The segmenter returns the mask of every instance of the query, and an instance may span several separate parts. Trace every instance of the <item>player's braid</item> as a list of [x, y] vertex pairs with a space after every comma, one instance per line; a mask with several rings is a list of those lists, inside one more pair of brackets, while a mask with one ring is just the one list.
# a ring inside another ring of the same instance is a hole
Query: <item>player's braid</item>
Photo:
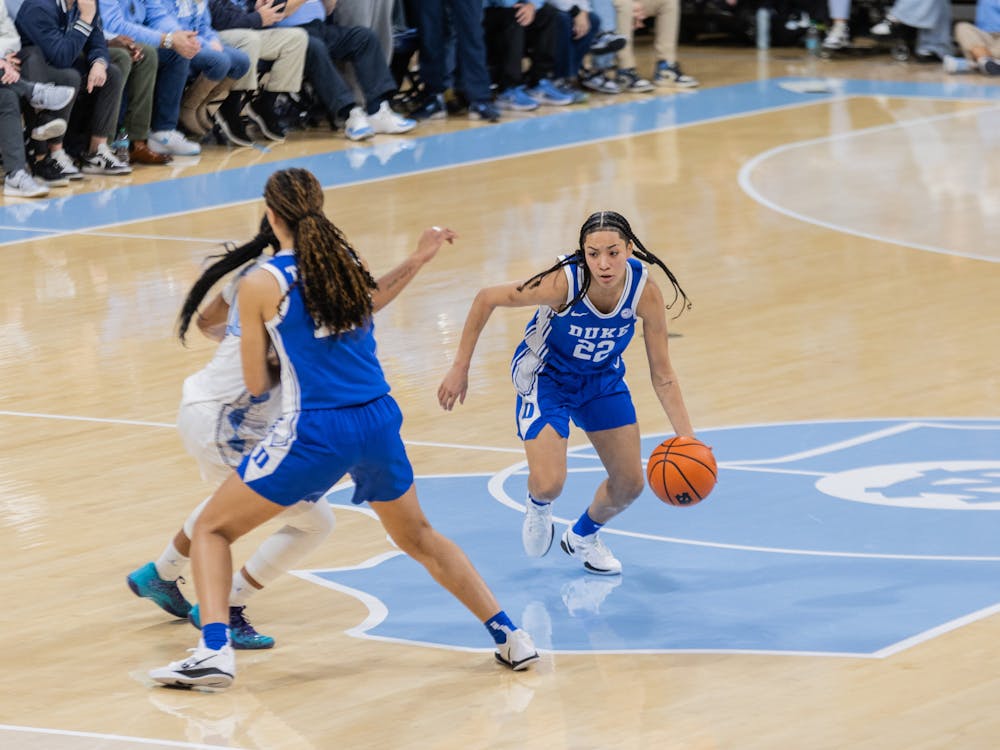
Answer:
[[220, 256], [210, 256], [218, 259], [206, 268], [190, 289], [185, 299], [178, 317], [178, 336], [183, 343], [191, 321], [199, 306], [213, 286], [223, 277], [260, 256], [269, 245], [276, 251], [279, 244], [265, 216], [261, 222], [258, 234], [247, 243], [237, 246], [233, 243], [224, 244], [226, 252]]
[[297, 283], [301, 289], [305, 305], [317, 328], [322, 327], [333, 333], [344, 332], [363, 325], [372, 315], [371, 291], [377, 287], [376, 282], [364, 268], [357, 254], [344, 235], [322, 212], [323, 198], [322, 188], [313, 174], [304, 169], [292, 168], [273, 173], [264, 191], [267, 205], [291, 227], [295, 236], [295, 252], [299, 276]]
[[602, 211], [591, 214], [581, 227], [577, 250], [561, 259], [551, 267], [525, 281], [518, 287], [518, 291], [538, 286], [544, 277], [567, 265], [573, 264], [582, 269], [583, 275], [580, 290], [574, 298], [556, 311], [562, 312], [580, 301], [586, 294], [591, 283], [591, 274], [585, 260], [584, 244], [588, 235], [598, 231], [616, 231], [624, 240], [633, 242], [633, 255], [650, 265], [655, 265], [662, 269], [667, 276], [674, 290], [674, 298], [666, 307], [670, 310], [679, 298], [684, 302], [678, 314], [691, 307], [691, 302], [670, 269], [654, 254], [648, 251], [632, 230], [628, 221], [619, 213], [612, 211]]

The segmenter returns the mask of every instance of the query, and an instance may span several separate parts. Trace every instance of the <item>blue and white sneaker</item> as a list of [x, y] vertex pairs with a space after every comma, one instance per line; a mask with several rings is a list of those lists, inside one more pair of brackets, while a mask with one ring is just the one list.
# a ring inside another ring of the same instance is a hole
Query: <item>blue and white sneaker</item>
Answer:
[[137, 596], [150, 599], [162, 609], [173, 616], [180, 618], [187, 618], [191, 610], [191, 606], [180, 591], [177, 585], [177, 581], [167, 581], [160, 578], [153, 562], [150, 562], [127, 575], [127, 584], [132, 592]]
[[500, 109], [504, 109], [518, 111], [531, 111], [539, 108], [539, 103], [527, 93], [524, 86], [515, 86], [507, 89], [499, 94], [496, 99], [496, 104]]
[[387, 101], [383, 101], [377, 112], [367, 117], [370, 126], [375, 133], [392, 134], [400, 134], [409, 132], [417, 126], [417, 122], [413, 119], [405, 117], [393, 111]]
[[344, 127], [346, 137], [353, 141], [365, 140], [374, 136], [375, 132], [370, 123], [363, 109], [359, 107], [355, 107], [351, 109]]
[[508, 635], [506, 642], [497, 646], [494, 654], [497, 661], [515, 671], [522, 671], [539, 660], [539, 655], [530, 635], [522, 629], [517, 629]]
[[[233, 648], [244, 650], [258, 650], [272, 648], [275, 644], [275, 638], [258, 633], [244, 614], [245, 606], [231, 607], [229, 609], [229, 621], [230, 635]], [[188, 619], [196, 628], [201, 629], [199, 605], [195, 604], [191, 609], [188, 615]]]
[[565, 106], [574, 103], [574, 98], [569, 93], [562, 91], [549, 79], [541, 79], [536, 86], [528, 90], [527, 94], [541, 105], [554, 106]]

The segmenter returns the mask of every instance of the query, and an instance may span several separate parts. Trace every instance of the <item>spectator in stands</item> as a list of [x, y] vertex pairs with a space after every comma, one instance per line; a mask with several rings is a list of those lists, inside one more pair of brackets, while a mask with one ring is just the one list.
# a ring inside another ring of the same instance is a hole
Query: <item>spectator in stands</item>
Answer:
[[394, 48], [393, 35], [393, 21], [395, 5], [394, 0], [338, 0], [333, 11], [332, 18], [334, 23], [345, 27], [362, 26], [370, 29], [374, 32], [385, 55], [387, 64], [391, 62]]
[[564, 91], [575, 82], [584, 87], [599, 93], [610, 94], [621, 94], [621, 87], [608, 72], [596, 64], [592, 70], [584, 69], [584, 58], [589, 54], [601, 56], [622, 48], [625, 40], [616, 36], [603, 36], [600, 16], [592, 10], [589, 0], [548, 0], [548, 4], [557, 10], [557, 54], [556, 71]]
[[492, 102], [482, 22], [483, 0], [421, 0], [418, 4], [417, 26], [420, 40], [419, 57], [419, 72], [425, 96], [412, 115], [420, 119], [434, 119], [446, 117], [447, 113], [444, 96], [448, 71], [447, 55], [446, 8], [450, 13], [450, 19], [453, 26], [457, 68], [461, 75], [456, 87], [469, 104], [468, 114], [469, 118], [495, 122], [500, 119], [500, 112]]
[[828, 0], [828, 8], [831, 21], [831, 26], [822, 43], [823, 49], [834, 50], [840, 49], [850, 46], [851, 41], [848, 21], [850, 16], [851, 8], [851, 0]]
[[169, 163], [172, 159], [170, 155], [155, 152], [148, 147], [147, 139], [150, 131], [157, 71], [157, 50], [151, 46], [142, 44], [125, 35], [110, 35], [105, 28], [111, 63], [120, 70], [124, 81], [123, 98], [123, 111], [119, 116], [120, 124], [128, 138], [128, 160], [133, 164], [161, 165]]
[[888, 37], [898, 35], [899, 26], [903, 25], [918, 29], [914, 54], [919, 61], [943, 61], [944, 57], [952, 53], [951, 4], [950, 0], [896, 0], [882, 21], [870, 29], [872, 36]]
[[[558, 25], [556, 10], [550, 6], [537, 6], [535, 0], [486, 0], [484, 25], [488, 67], [492, 80], [499, 88], [496, 105], [502, 109], [526, 111], [537, 109], [540, 104], [559, 106], [572, 104], [573, 97], [557, 88], [553, 82]], [[526, 76], [522, 65], [526, 55], [530, 60], [530, 67]]]
[[21, 48], [21, 40], [4, 4], [0, 2], [0, 153], [4, 174], [4, 196], [33, 198], [47, 195], [50, 189], [45, 182], [28, 172], [25, 148], [25, 133], [22, 123], [22, 100], [35, 108], [45, 111], [46, 117], [38, 119], [31, 135], [33, 139], [41, 141], [66, 133], [66, 120], [52, 116], [52, 112], [62, 110], [71, 105], [77, 91], [70, 87], [28, 81], [21, 78], [17, 55]]
[[[243, 78], [237, 81], [214, 115], [215, 122], [223, 133], [231, 142], [246, 144], [252, 142], [245, 130], [241, 116], [245, 105], [247, 115], [257, 126], [263, 136], [272, 141], [284, 141], [285, 132], [276, 115], [276, 102], [278, 94], [298, 92], [301, 88], [309, 37], [305, 29], [274, 27], [284, 16], [284, 0], [258, 0], [254, 11], [248, 11], [240, 0], [210, 0], [210, 11], [213, 25], [223, 42], [246, 53], [250, 60], [250, 66]], [[262, 90], [258, 94], [258, 64], [260, 60], [273, 62]], [[245, 101], [247, 92], [251, 94], [250, 102]]]
[[[96, 0], [25, 0], [17, 14], [15, 25], [26, 46], [22, 51], [22, 73], [28, 80], [48, 80], [75, 88], [80, 93], [72, 107], [86, 113], [70, 123], [78, 125], [87, 141], [87, 149], [81, 156], [82, 168], [78, 168], [63, 147], [62, 137], [49, 139], [47, 151], [65, 179], [78, 179], [81, 171], [90, 174], [119, 175], [132, 173], [131, 167], [117, 158], [107, 143], [117, 124], [123, 85], [120, 71], [111, 64]], [[35, 171], [50, 169], [53, 164], [44, 155]]]
[[[407, 133], [417, 125], [413, 120], [400, 116], [391, 109], [389, 101], [397, 88], [378, 40], [372, 30], [361, 26], [341, 26], [326, 15], [336, 7], [336, 0], [302, 0], [289, 0], [286, 15], [277, 25], [304, 28], [310, 37], [306, 54], [305, 75], [335, 128], [343, 123], [345, 136], [351, 140], [364, 140], [378, 133]], [[354, 92], [334, 66], [334, 62], [351, 64], [361, 89], [364, 102], [358, 102]]]
[[955, 25], [954, 34], [964, 57], [945, 56], [944, 61], [945, 72], [955, 73], [967, 70], [977, 70], [986, 75], [995, 76], [1000, 75], [1000, 0], [978, 0], [976, 8], [975, 23], [961, 22]]
[[[196, 32], [182, 30], [179, 24], [159, 0], [100, 0], [104, 15], [106, 32], [127, 38], [144, 47], [145, 56], [156, 61], [157, 68], [147, 147], [157, 154], [179, 156], [193, 156], [200, 153], [200, 145], [189, 140], [177, 129], [181, 100], [190, 70], [190, 61], [201, 47]], [[154, 56], [148, 50], [155, 50]]]
[[[637, 0], [630, 9], [627, 2], [621, 2], [619, 13], [619, 30], [623, 29], [633, 18], [636, 24], [641, 25], [650, 17], [654, 19], [654, 48], [656, 59], [652, 82], [659, 87], [693, 88], [699, 85], [698, 80], [682, 71], [678, 61], [678, 46], [681, 6], [680, 0]], [[622, 59], [621, 66], [634, 72], [635, 60], [632, 46], [631, 33], [625, 49], [620, 54]]]
[[[178, 122], [184, 130], [199, 139], [212, 130], [213, 120], [208, 111], [209, 105], [217, 101], [225, 100], [238, 81], [250, 71], [250, 58], [246, 53], [224, 43], [212, 25], [208, 3], [188, 0], [164, 0], [165, 6], [183, 30], [195, 31], [201, 47], [191, 59], [190, 72], [194, 79], [188, 85], [182, 98]], [[245, 141], [239, 143], [229, 140], [235, 145], [252, 145]], [[163, 32], [171, 27], [172, 23], [160, 27]]]

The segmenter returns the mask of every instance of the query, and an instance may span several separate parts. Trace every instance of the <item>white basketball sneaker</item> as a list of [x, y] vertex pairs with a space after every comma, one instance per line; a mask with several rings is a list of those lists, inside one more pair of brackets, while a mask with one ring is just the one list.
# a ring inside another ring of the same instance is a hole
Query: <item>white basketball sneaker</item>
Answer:
[[522, 629], [518, 629], [509, 634], [505, 643], [497, 646], [495, 653], [496, 660], [515, 671], [523, 671], [540, 658], [530, 635]]
[[552, 544], [554, 537], [554, 530], [551, 503], [540, 505], [528, 498], [525, 504], [525, 516], [522, 527], [522, 541], [525, 552], [529, 557], [540, 558], [547, 554]]
[[191, 655], [184, 659], [149, 672], [150, 677], [160, 684], [176, 687], [194, 687], [227, 688], [233, 683], [236, 672], [234, 652], [230, 644], [225, 645], [221, 650], [206, 649], [203, 641], [199, 641], [198, 648], [190, 649]]
[[616, 559], [600, 538], [599, 533], [583, 536], [576, 535], [569, 526], [562, 537], [560, 544], [563, 550], [568, 554], [582, 561], [585, 569], [589, 572], [600, 575], [617, 575], [621, 573], [622, 567], [620, 561]]

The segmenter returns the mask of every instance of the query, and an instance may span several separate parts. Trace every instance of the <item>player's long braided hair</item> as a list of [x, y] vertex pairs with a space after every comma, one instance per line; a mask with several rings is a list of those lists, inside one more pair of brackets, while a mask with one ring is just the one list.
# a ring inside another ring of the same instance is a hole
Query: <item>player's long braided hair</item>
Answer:
[[332, 333], [344, 332], [363, 325], [373, 313], [371, 293], [377, 285], [340, 229], [329, 220], [322, 211], [324, 198], [320, 183], [311, 172], [300, 168], [290, 168], [276, 172], [268, 179], [264, 193], [266, 203], [294, 232], [296, 258], [299, 276], [298, 284], [302, 292], [305, 305], [317, 328], [324, 327]]
[[226, 243], [225, 248], [226, 252], [220, 256], [213, 256], [219, 259], [206, 268], [191, 288], [185, 299], [178, 317], [178, 336], [183, 343], [191, 321], [199, 306], [213, 286], [222, 278], [231, 272], [260, 256], [269, 245], [277, 252], [279, 244], [266, 217], [261, 222], [258, 234], [247, 243], [237, 246], [232, 243]]
[[583, 270], [583, 279], [578, 294], [570, 301], [555, 312], [560, 313], [577, 303], [587, 294], [592, 280], [590, 269], [586, 262], [584, 245], [588, 234], [600, 231], [616, 231], [623, 240], [632, 242], [634, 256], [649, 264], [658, 266], [667, 276], [674, 290], [673, 300], [665, 306], [670, 310], [678, 300], [684, 301], [676, 315], [691, 307], [691, 302], [670, 269], [654, 254], [648, 251], [632, 230], [627, 220], [619, 213], [612, 211], [602, 211], [591, 214], [581, 227], [577, 251], [568, 255], [546, 270], [531, 277], [519, 286], [518, 290], [537, 287], [543, 278], [567, 265], [575, 265]]

